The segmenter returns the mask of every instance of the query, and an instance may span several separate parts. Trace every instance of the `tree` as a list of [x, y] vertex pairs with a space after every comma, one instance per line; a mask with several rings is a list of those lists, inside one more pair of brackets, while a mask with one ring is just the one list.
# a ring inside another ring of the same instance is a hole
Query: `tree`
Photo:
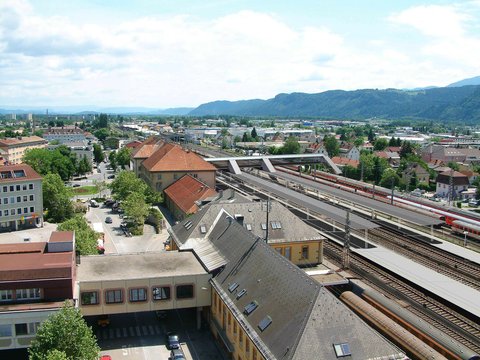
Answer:
[[75, 231], [75, 240], [76, 250], [82, 255], [94, 255], [98, 254], [97, 244], [97, 240], [99, 236], [88, 224], [84, 217], [81, 215], [77, 215], [72, 218], [65, 221], [58, 226], [58, 230], [63, 231]]
[[290, 136], [290, 138], [289, 136], [280, 150], [281, 154], [296, 154], [300, 153], [300, 145], [296, 137]]
[[370, 143], [374, 142], [375, 139], [375, 135], [372, 129], [370, 127], [368, 134], [368, 139]]
[[46, 175], [50, 173], [55, 173], [59, 174], [62, 180], [66, 181], [71, 178], [76, 171], [76, 157], [67, 147], [62, 145], [52, 151], [47, 149], [34, 149], [28, 150], [24, 156], [23, 161], [29, 165], [41, 175]]
[[393, 186], [398, 186], [400, 183], [400, 178], [394, 170], [390, 168], [387, 168], [383, 173], [380, 181], [380, 185], [383, 187], [387, 188], [391, 188], [393, 182]]
[[101, 113], [98, 118], [93, 123], [93, 127], [97, 129], [108, 128], [108, 118], [107, 114], [105, 114]]
[[123, 169], [125, 166], [129, 166], [130, 162], [130, 159], [131, 149], [126, 147], [124, 147], [117, 151], [117, 152], [115, 156], [116, 163]]
[[388, 145], [388, 141], [384, 138], [380, 138], [375, 141], [374, 148], [375, 151], [383, 151]]
[[99, 163], [103, 161], [104, 159], [104, 154], [100, 145], [98, 144], [94, 144], [93, 147], [94, 162]]
[[72, 217], [73, 215], [73, 206], [70, 199], [71, 193], [65, 186], [59, 174], [55, 173], [51, 173], [44, 176], [43, 181], [43, 202], [44, 208], [47, 212], [46, 219], [56, 223], [61, 222]]
[[138, 178], [133, 172], [129, 171], [121, 171], [115, 179], [110, 185], [111, 190], [114, 198], [120, 201], [124, 201], [131, 193], [138, 192], [143, 194], [147, 191], [148, 185], [142, 180]]
[[[94, 360], [98, 359], [100, 349], [93, 334], [92, 329], [88, 327], [79, 310], [66, 301], [63, 307], [60, 311], [48, 317], [41, 325], [36, 334], [36, 336], [28, 350], [30, 360], [63, 359], [74, 360], [80, 359], [87, 360]], [[62, 353], [65, 355], [63, 358]]]
[[323, 140], [325, 148], [330, 158], [338, 155], [339, 153], [339, 147], [340, 149], [339, 143], [335, 137], [336, 136], [330, 136], [326, 135]]
[[107, 130], [109, 129], [102, 128], [98, 130], [97, 130], [93, 133], [95, 137], [101, 141], [104, 141], [110, 134], [111, 133]]
[[92, 166], [91, 164], [86, 157], [87, 156], [83, 156], [80, 160], [77, 165], [77, 173], [81, 175], [83, 175], [92, 171]]
[[257, 132], [255, 127], [254, 126], [251, 132], [251, 137], [255, 140], [257, 140], [258, 136]]
[[138, 192], [134, 192], [129, 194], [121, 206], [124, 210], [126, 215], [132, 218], [137, 225], [143, 225], [145, 218], [148, 214], [148, 207], [145, 201], [143, 194]]
[[116, 171], [117, 165], [117, 160], [115, 151], [111, 151], [109, 154], [109, 159], [110, 165], [114, 171]]
[[451, 169], [455, 171], [459, 171], [460, 168], [458, 163], [454, 162], [450, 161], [452, 162], [448, 162], [447, 166]]
[[400, 152], [399, 154], [401, 158], [407, 157], [408, 155], [413, 154], [413, 147], [410, 141], [404, 141], [401, 147]]
[[388, 144], [389, 147], [393, 147], [397, 146], [397, 144], [396, 139], [392, 136], [389, 141]]

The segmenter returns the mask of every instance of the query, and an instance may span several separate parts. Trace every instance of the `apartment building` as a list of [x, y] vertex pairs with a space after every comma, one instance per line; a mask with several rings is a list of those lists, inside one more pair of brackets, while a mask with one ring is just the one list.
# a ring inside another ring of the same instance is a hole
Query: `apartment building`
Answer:
[[23, 161], [23, 157], [26, 151], [31, 149], [38, 148], [46, 148], [48, 141], [40, 137], [36, 136], [27, 136], [29, 137], [6, 138], [0, 139], [0, 147], [3, 151], [2, 157], [5, 163], [10, 165], [21, 164]]
[[13, 231], [38, 226], [43, 226], [43, 206], [42, 183], [42, 177], [29, 166], [24, 163], [19, 165], [11, 165], [0, 167], [0, 231]]
[[49, 142], [54, 141], [58, 141], [58, 143], [62, 144], [74, 142], [75, 143], [81, 142], [82, 143], [86, 141], [86, 135], [87, 135], [85, 131], [77, 127], [62, 127], [60, 128], [50, 128], [43, 134], [43, 138], [49, 141]]
[[75, 254], [75, 232], [52, 232], [48, 242], [35, 242], [8, 244], [0, 244], [0, 359], [2, 357], [1, 350], [23, 348], [28, 347], [33, 339], [41, 322], [57, 311], [63, 306], [63, 301], [74, 299], [74, 283], [76, 275]]

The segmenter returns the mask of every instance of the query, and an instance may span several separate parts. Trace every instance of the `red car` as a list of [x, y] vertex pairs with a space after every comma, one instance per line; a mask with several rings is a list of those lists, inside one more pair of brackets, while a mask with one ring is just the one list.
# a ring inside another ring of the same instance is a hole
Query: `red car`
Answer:
[[102, 355], [99, 360], [112, 360], [111, 356], [109, 355]]

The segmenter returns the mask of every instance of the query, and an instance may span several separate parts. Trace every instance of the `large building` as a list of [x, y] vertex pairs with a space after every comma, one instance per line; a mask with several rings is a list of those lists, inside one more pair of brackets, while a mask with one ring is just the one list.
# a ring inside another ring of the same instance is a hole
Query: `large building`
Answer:
[[170, 231], [172, 242], [170, 246], [172, 250], [178, 249], [183, 250], [195, 249], [202, 246], [207, 242], [208, 234], [221, 214], [228, 214], [238, 222], [248, 231], [256, 237], [261, 238], [280, 254], [293, 263], [300, 266], [312, 266], [322, 263], [323, 257], [323, 237], [313, 228], [309, 226], [278, 202], [274, 201], [268, 203], [252, 202], [242, 198], [231, 200], [224, 198], [206, 205], [194, 215], [173, 227]]
[[37, 226], [43, 226], [43, 205], [42, 182], [42, 177], [29, 166], [25, 164], [11, 165], [0, 167], [0, 231], [12, 231]]
[[49, 141], [49, 142], [56, 141], [60, 144], [70, 143], [72, 142], [76, 143], [81, 142], [85, 142], [86, 140], [87, 133], [83, 130], [77, 127], [62, 127], [60, 128], [50, 128], [43, 134], [43, 138]]
[[336, 359], [346, 356], [356, 359], [405, 359], [404, 353], [367, 325], [324, 287], [269, 246], [264, 239], [258, 237], [225, 212], [222, 212], [208, 231], [204, 245], [195, 252], [204, 266], [214, 275], [211, 281], [212, 289], [212, 303], [209, 321], [212, 332], [226, 352], [235, 360], [274, 360]]
[[6, 244], [0, 244], [0, 350], [23, 348], [28, 347], [33, 339], [41, 322], [61, 308], [65, 300], [71, 300], [75, 297], [73, 285], [76, 277], [75, 254], [75, 237], [73, 232], [52, 232], [49, 242], [41, 242]]
[[215, 179], [216, 167], [207, 162], [198, 155], [175, 144], [165, 142], [154, 137], [146, 140], [142, 145], [138, 146], [132, 154], [132, 168], [136, 175], [143, 179], [154, 190], [160, 192], [182, 177], [188, 174], [195, 178], [197, 178], [211, 188], [215, 189]]
[[449, 170], [441, 173], [437, 176], [436, 181], [436, 195], [443, 197], [449, 197], [453, 199], [460, 197], [461, 192], [467, 190], [469, 185], [469, 180], [467, 176], [459, 172], [453, 170]]
[[38, 148], [46, 148], [48, 141], [40, 137], [36, 136], [27, 136], [29, 137], [6, 138], [0, 139], [0, 147], [3, 151], [2, 155], [4, 163], [10, 165], [21, 164], [23, 161], [23, 157], [26, 151], [31, 149]]

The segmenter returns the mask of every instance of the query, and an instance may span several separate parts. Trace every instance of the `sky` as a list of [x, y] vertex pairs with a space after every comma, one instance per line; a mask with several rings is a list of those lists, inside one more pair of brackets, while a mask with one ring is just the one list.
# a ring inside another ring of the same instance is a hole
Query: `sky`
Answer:
[[194, 107], [206, 102], [221, 100], [269, 99], [280, 93], [303, 92], [314, 93], [337, 89], [348, 90], [371, 88], [411, 88], [431, 86], [444, 86], [456, 81], [480, 75], [480, 0], [438, 1], [332, 0], [261, 1], [221, 0], [110, 0], [0, 0], [0, 106], [51, 106], [146, 107], [161, 109], [176, 107]]

